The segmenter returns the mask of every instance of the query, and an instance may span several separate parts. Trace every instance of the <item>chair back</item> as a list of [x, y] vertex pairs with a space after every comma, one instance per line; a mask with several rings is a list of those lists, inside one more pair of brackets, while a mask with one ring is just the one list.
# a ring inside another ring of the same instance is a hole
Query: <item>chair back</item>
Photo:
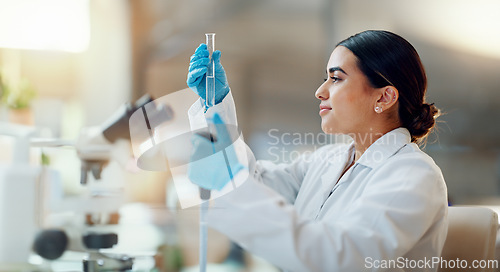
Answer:
[[[454, 262], [456, 264], [458, 260], [465, 260], [471, 268], [457, 270], [472, 271], [485, 271], [483, 272], [496, 271], [491, 262], [488, 268], [488, 260], [495, 260], [495, 247], [498, 225], [498, 218], [496, 213], [490, 209], [483, 207], [461, 206], [459, 207], [449, 207], [448, 214], [448, 233], [442, 253], [442, 258], [449, 264]], [[441, 265], [438, 272], [451, 271], [457, 271], [456, 267], [452, 268]], [[483, 262], [476, 264], [481, 264], [487, 267], [472, 269], [473, 261], [477, 262], [483, 260]]]

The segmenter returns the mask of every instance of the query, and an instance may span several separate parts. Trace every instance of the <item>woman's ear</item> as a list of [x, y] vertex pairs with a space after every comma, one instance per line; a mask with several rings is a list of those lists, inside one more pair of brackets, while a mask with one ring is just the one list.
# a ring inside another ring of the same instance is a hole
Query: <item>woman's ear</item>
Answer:
[[377, 102], [376, 100], [375, 109], [374, 107], [375, 112], [380, 113], [391, 108], [397, 101], [399, 97], [399, 93], [397, 89], [393, 86], [387, 86], [379, 89], [380, 93]]

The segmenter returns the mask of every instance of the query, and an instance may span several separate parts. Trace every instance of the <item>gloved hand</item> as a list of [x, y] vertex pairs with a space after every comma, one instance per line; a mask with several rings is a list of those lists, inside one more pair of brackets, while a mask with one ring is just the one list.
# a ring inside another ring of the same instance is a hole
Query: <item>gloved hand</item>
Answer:
[[[209, 51], [208, 53], [207, 45], [202, 43], [195, 51], [190, 60], [190, 64], [187, 79], [187, 85], [204, 100], [206, 99], [206, 74], [208, 69], [209, 59]], [[221, 52], [217, 50], [213, 52], [212, 57], [215, 64], [215, 69], [214, 73], [215, 77], [215, 104], [220, 103], [229, 92], [229, 87], [224, 69], [220, 62]]]
[[200, 134], [194, 134], [192, 138], [193, 150], [188, 168], [188, 176], [193, 183], [203, 188], [211, 190], [214, 189], [219, 190], [223, 188], [238, 172], [244, 168], [238, 160], [232, 144], [231, 138], [226, 126], [219, 115], [215, 113], [212, 121], [217, 133], [215, 137], [212, 134], [212, 141], [208, 133], [204, 136]]

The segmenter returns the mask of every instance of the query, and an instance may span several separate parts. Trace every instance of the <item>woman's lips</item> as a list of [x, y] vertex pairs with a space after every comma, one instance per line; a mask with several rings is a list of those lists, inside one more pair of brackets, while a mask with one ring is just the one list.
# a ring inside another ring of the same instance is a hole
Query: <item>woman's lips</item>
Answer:
[[321, 115], [326, 113], [331, 110], [332, 110], [332, 108], [328, 106], [324, 105], [321, 105], [319, 106], [320, 108], [319, 114]]

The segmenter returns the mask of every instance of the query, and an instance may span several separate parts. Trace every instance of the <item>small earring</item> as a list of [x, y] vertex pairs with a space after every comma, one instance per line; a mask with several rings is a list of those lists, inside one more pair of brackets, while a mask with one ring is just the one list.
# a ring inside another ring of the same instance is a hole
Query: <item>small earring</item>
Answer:
[[381, 113], [382, 112], [382, 108], [378, 106], [375, 107], [375, 112], [377, 113]]
[[393, 101], [396, 100], [396, 96], [394, 94]]

